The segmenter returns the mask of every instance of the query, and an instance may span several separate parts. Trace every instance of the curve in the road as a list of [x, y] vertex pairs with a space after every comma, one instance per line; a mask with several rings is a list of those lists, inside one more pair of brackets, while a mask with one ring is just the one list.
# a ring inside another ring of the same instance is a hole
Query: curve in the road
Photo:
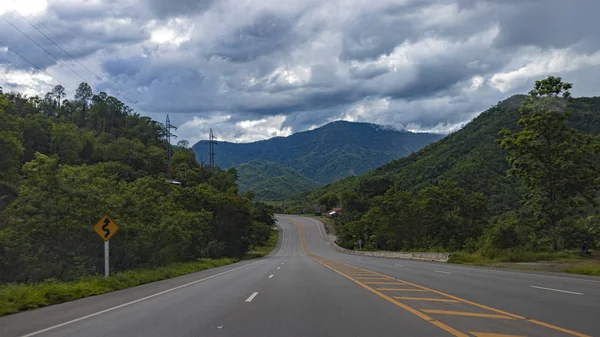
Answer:
[[[302, 250], [305, 255], [381, 298], [432, 324], [454, 336], [461, 337], [468, 337], [467, 332], [474, 336], [507, 336], [537, 335], [541, 336], [562, 335], [584, 337], [590, 337], [589, 335], [498, 309], [400, 279], [317, 254], [311, 252], [307, 243], [307, 237], [304, 224], [291, 217], [281, 217], [296, 226], [299, 232]], [[315, 220], [310, 219], [315, 222], [324, 245], [325, 240], [321, 229], [322, 225]], [[487, 331], [489, 326], [496, 330]], [[499, 320], [494, 322], [490, 324], [490, 320]], [[441, 318], [435, 318], [430, 315], [434, 315]]]

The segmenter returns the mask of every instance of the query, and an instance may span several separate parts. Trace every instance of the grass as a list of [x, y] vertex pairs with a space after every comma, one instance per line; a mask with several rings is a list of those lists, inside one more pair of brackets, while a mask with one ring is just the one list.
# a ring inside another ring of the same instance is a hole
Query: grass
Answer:
[[587, 263], [587, 264], [572, 266], [562, 269], [563, 272], [575, 274], [587, 275], [596, 276], [600, 276], [600, 263]]
[[[55, 280], [48, 280], [42, 283], [28, 284], [10, 284], [0, 285], [0, 316], [38, 308], [91, 296], [98, 295], [143, 284], [171, 278], [237, 262], [237, 259], [224, 258], [222, 259], [199, 259], [193, 262], [171, 264], [167, 266], [149, 269], [137, 269], [116, 273], [108, 278], [100, 276], [89, 277], [73, 282], [62, 282]], [[251, 248], [244, 257], [244, 259], [260, 258], [266, 255], [276, 246], [278, 231], [271, 231], [269, 239], [266, 243]]]
[[274, 248], [277, 242], [278, 236], [278, 231], [272, 230], [270, 233], [269, 239], [263, 244], [250, 247], [243, 260], [263, 257], [270, 253]]
[[483, 265], [488, 265], [493, 263], [512, 262], [526, 262], [549, 261], [557, 263], [566, 263], [579, 261], [585, 258], [575, 253], [565, 252], [533, 252], [508, 250], [495, 253], [490, 256], [486, 256], [480, 253], [474, 253], [458, 252], [452, 253], [448, 263]]
[[100, 294], [179, 276], [212, 268], [226, 265], [239, 261], [236, 259], [225, 258], [221, 259], [200, 259], [194, 262], [178, 263], [162, 267], [149, 269], [137, 269], [117, 273], [108, 278], [100, 276], [88, 277], [72, 282], [62, 282], [54, 280], [48, 280], [42, 283], [28, 284], [12, 284], [0, 285], [0, 316], [38, 308], [46, 306]]

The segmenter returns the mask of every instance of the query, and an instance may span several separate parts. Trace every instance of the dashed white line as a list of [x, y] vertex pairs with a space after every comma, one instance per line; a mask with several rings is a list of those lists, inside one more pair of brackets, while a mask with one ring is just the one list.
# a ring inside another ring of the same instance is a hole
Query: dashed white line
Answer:
[[404, 266], [403, 265], [395, 264], [395, 266], [400, 267]]
[[274, 277], [274, 274], [272, 274], [268, 277], [269, 279]]
[[282, 267], [277, 267], [277, 271], [278, 270]]
[[585, 294], [571, 291], [569, 291], [564, 290], [549, 288], [537, 286], [531, 286], [529, 287], [543, 290], [545, 290], [559, 292], [571, 294], [578, 295], [583, 295]]
[[439, 273], [448, 274], [453, 274], [451, 272], [443, 271], [436, 270], [435, 272]]
[[258, 295], [258, 292], [254, 292], [251, 296], [250, 294], [250, 297], [247, 298], [245, 302], [249, 303], [250, 302]]

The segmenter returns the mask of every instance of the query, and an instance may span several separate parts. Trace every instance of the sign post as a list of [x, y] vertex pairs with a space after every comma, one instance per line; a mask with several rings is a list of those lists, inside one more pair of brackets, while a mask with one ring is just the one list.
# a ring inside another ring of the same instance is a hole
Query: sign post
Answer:
[[104, 253], [105, 273], [105, 277], [109, 277], [109, 241], [105, 241], [104, 244]]
[[104, 262], [105, 266], [104, 270], [105, 277], [109, 277], [109, 241], [119, 229], [118, 225], [111, 219], [106, 215], [105, 215], [93, 226], [93, 230], [104, 240]]

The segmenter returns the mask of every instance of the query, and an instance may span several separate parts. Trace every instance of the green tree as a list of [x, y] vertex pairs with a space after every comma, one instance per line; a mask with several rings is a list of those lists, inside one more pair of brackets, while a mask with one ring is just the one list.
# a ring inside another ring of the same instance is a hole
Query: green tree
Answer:
[[585, 200], [592, 200], [598, 181], [598, 140], [587, 134], [568, 126], [567, 102], [570, 98], [571, 84], [562, 82], [561, 77], [552, 77], [536, 82], [534, 89], [529, 92], [529, 96], [522, 102], [520, 110], [521, 118], [518, 123], [523, 129], [517, 133], [505, 129], [501, 131], [498, 141], [499, 146], [508, 153], [508, 159], [510, 164], [509, 175], [519, 178], [529, 190], [529, 195], [523, 203], [531, 207], [540, 223], [546, 226], [550, 233], [552, 241], [552, 249], [557, 251], [559, 227], [567, 225], [564, 220], [571, 210], [577, 196], [583, 196]]

